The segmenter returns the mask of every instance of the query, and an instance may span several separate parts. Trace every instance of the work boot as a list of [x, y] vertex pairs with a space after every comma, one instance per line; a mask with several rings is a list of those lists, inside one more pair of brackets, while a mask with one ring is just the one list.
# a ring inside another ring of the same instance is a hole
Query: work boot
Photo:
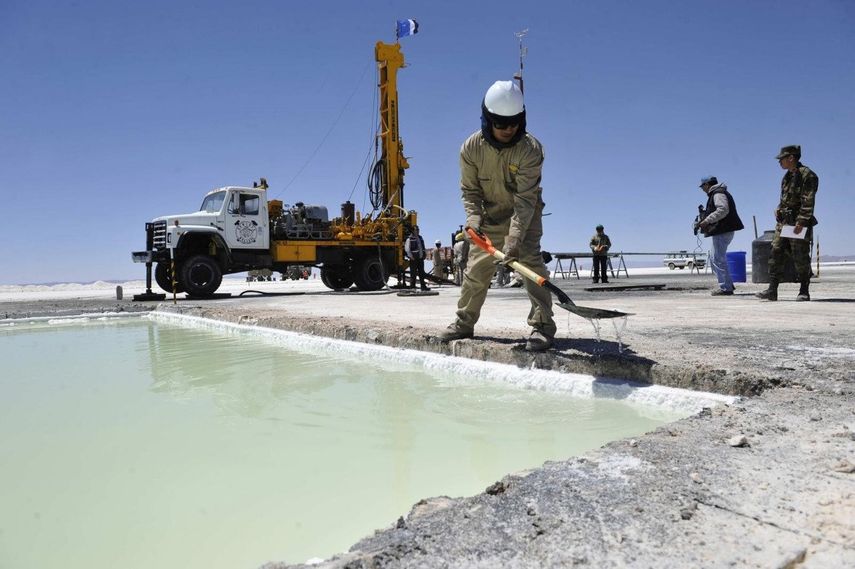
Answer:
[[441, 333], [437, 337], [442, 342], [448, 342], [456, 340], [472, 338], [474, 334], [472, 330], [465, 330], [458, 327], [456, 323], [450, 325]]
[[775, 281], [770, 281], [769, 286], [766, 290], [756, 293], [756, 296], [762, 300], [777, 301], [777, 293], [778, 283]]
[[809, 280], [801, 281], [799, 293], [796, 298], [796, 301], [810, 301], [809, 288]]
[[526, 343], [525, 350], [531, 352], [539, 352], [547, 350], [553, 345], [553, 338], [534, 328], [531, 333], [529, 338]]
[[609, 282], [608, 280], [604, 278], [602, 281], [603, 284], [608, 284]]
[[732, 295], [734, 294], [732, 290], [716, 289], [711, 292], [712, 297], [713, 296], [727, 296]]

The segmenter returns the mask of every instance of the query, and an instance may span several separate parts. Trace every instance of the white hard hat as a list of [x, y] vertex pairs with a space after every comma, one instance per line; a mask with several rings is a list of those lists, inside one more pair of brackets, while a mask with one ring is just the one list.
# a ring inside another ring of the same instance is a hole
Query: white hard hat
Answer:
[[489, 112], [494, 115], [505, 116], [509, 117], [518, 115], [524, 111], [524, 103], [523, 94], [517, 85], [512, 81], [496, 81], [487, 91], [484, 98], [484, 105]]

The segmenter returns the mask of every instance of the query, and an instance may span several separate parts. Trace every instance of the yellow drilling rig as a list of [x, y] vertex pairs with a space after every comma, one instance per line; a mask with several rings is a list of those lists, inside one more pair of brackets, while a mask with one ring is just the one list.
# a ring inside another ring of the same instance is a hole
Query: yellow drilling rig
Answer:
[[349, 200], [341, 205], [340, 217], [330, 218], [326, 207], [298, 202], [286, 206], [281, 200], [267, 200], [267, 182], [263, 179], [249, 187], [228, 186], [213, 190], [206, 195], [198, 212], [158, 217], [146, 224], [146, 250], [132, 253], [133, 261], [146, 264], [147, 293], [135, 296], [139, 301], [163, 297], [151, 292], [152, 273], [157, 284], [168, 292], [183, 292], [196, 297], [212, 297], [220, 285], [224, 274], [263, 269], [285, 272], [294, 265], [319, 267], [324, 284], [333, 290], [353, 286], [366, 292], [384, 287], [390, 275], [395, 274], [401, 279], [407, 265], [403, 252], [403, 242], [417, 221], [416, 212], [404, 208], [404, 171], [408, 166], [399, 134], [397, 72], [406, 65], [400, 45], [378, 42], [374, 48], [379, 80], [379, 125], [377, 135], [380, 150], [369, 175], [369, 196], [373, 210], [363, 216]]

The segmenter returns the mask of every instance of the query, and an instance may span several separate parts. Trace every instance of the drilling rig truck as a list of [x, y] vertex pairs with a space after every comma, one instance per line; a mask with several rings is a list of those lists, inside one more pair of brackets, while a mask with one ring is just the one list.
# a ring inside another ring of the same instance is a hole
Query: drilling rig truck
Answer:
[[330, 218], [327, 207], [299, 202], [288, 205], [279, 200], [267, 200], [267, 182], [263, 179], [249, 187], [228, 186], [213, 190], [205, 196], [198, 212], [158, 217], [146, 224], [146, 250], [132, 253], [133, 262], [145, 263], [147, 292], [140, 299], [163, 296], [151, 293], [152, 267], [155, 281], [164, 291], [205, 298], [213, 296], [221, 283], [223, 275], [251, 270], [268, 269], [284, 272], [294, 265], [319, 267], [323, 283], [332, 290], [353, 286], [362, 291], [377, 290], [385, 286], [390, 274], [395, 274], [401, 279], [407, 264], [403, 254], [403, 242], [417, 221], [416, 211], [406, 211], [403, 200], [404, 170], [409, 167], [399, 135], [398, 112], [397, 71], [405, 65], [400, 45], [378, 42], [375, 47], [375, 58], [378, 66], [379, 118], [377, 137], [381, 151], [369, 173], [369, 195], [373, 211], [364, 216], [348, 201], [342, 204], [339, 216]]

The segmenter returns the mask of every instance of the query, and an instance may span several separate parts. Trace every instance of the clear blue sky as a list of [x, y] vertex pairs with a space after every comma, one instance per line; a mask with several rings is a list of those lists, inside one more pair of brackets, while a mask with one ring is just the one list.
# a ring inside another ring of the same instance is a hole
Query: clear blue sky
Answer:
[[[709, 173], [728, 183], [746, 226], [730, 249], [750, 251], [755, 214], [761, 231], [772, 227], [782, 173], [773, 157], [783, 144], [802, 144], [803, 162], [818, 172], [817, 233], [823, 254], [855, 254], [852, 137], [855, 127], [855, 1], [670, 1], [536, 2], [384, 1], [88, 1], [1, 0], [0, 9], [0, 186], [7, 213], [1, 232], [0, 283], [142, 278], [144, 266], [131, 263], [130, 251], [144, 248], [144, 223], [157, 215], [195, 211], [206, 191], [223, 185], [247, 185], [262, 175], [271, 182], [271, 198], [327, 205], [333, 213], [350, 195], [371, 142], [374, 83], [373, 47], [377, 40], [393, 42], [395, 19], [417, 18], [421, 33], [401, 41], [409, 66], [399, 74], [401, 134], [411, 166], [406, 175], [405, 206], [417, 210], [425, 239], [443, 239], [464, 219], [459, 199], [458, 153], [461, 142], [478, 127], [481, 97], [492, 81], [510, 78], [517, 68], [516, 30], [530, 28], [525, 73], [529, 130], [546, 146], [543, 184], [546, 209], [544, 247], [553, 251], [584, 250], [597, 222], [604, 224], [616, 250], [651, 251], [695, 248], [690, 224], [704, 196], [696, 186]], [[364, 174], [352, 198], [360, 207], [364, 201]], [[329, 136], [311, 161], [304, 165], [329, 131]]]

